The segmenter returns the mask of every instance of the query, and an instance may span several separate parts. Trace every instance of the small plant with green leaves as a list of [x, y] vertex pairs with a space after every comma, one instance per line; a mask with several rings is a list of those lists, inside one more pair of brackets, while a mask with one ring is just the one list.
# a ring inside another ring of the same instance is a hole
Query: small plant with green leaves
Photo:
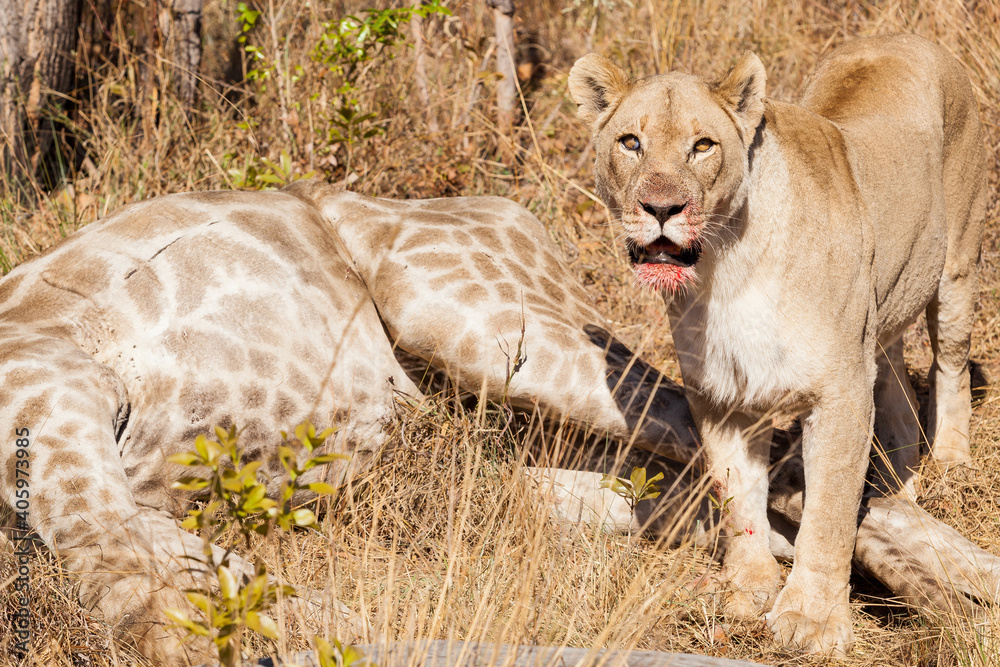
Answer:
[[[286, 473], [277, 500], [267, 496], [267, 485], [256, 477], [262, 461], [243, 462], [243, 452], [238, 445], [238, 432], [234, 426], [227, 430], [215, 427], [216, 441], [199, 435], [194, 450], [173, 455], [168, 459], [174, 463], [199, 469], [199, 473], [184, 477], [174, 484], [176, 489], [206, 493], [208, 497], [205, 507], [191, 510], [182, 527], [200, 532], [204, 539], [204, 566], [216, 579], [219, 586], [184, 591], [188, 600], [203, 613], [203, 619], [192, 619], [184, 610], [172, 609], [166, 611], [168, 619], [191, 635], [207, 637], [214, 643], [222, 665], [235, 665], [240, 658], [245, 630], [249, 629], [271, 639], [278, 639], [277, 624], [265, 613], [280, 597], [295, 597], [294, 588], [270, 583], [265, 565], [258, 558], [254, 577], [242, 584], [230, 568], [230, 548], [217, 563], [211, 544], [230, 528], [235, 528], [249, 549], [252, 534], [266, 536], [275, 528], [286, 534], [295, 527], [312, 528], [317, 524], [315, 514], [309, 509], [291, 507], [292, 498], [298, 492], [307, 490], [318, 495], [334, 495], [337, 489], [327, 482], [304, 482], [303, 475], [313, 469], [348, 457], [342, 454], [320, 454], [315, 452], [335, 430], [329, 428], [318, 434], [312, 424], [305, 422], [294, 429], [294, 442], [282, 431], [284, 442], [278, 449], [278, 457]], [[306, 457], [298, 456], [303, 449]]]
[[401, 39], [401, 27], [417, 16], [424, 18], [433, 14], [450, 15], [451, 11], [440, 4], [440, 0], [433, 0], [425, 4], [380, 10], [366, 9], [361, 17], [352, 14], [340, 19], [323, 22], [323, 33], [312, 51], [312, 59], [323, 66], [339, 81], [332, 113], [328, 118], [328, 142], [332, 144], [344, 143], [348, 154], [347, 169], [349, 173], [351, 155], [354, 145], [381, 133], [382, 128], [372, 123], [378, 116], [377, 112], [363, 109], [359, 99], [359, 82], [369, 62], [384, 54], [393, 57], [389, 49]]
[[[413, 6], [383, 9], [366, 9], [360, 14], [323, 22], [321, 35], [309, 51], [311, 61], [320, 67], [320, 77], [333, 75], [333, 100], [328, 111], [320, 111], [319, 118], [325, 129], [325, 145], [318, 152], [332, 151], [333, 147], [343, 144], [346, 150], [345, 179], [350, 175], [354, 147], [382, 133], [383, 129], [377, 122], [380, 113], [363, 105], [360, 98], [361, 80], [380, 58], [392, 59], [394, 55], [392, 48], [405, 38], [402, 28], [415, 17], [427, 17], [435, 14], [450, 15], [451, 11], [437, 0]], [[235, 20], [240, 32], [238, 40], [249, 59], [246, 79], [256, 84], [257, 92], [264, 93], [270, 80], [277, 81], [279, 92], [284, 84], [286, 95], [306, 74], [305, 63], [288, 63], [286, 67], [273, 62], [265, 52], [265, 47], [251, 43], [250, 33], [261, 24], [261, 12], [252, 8], [245, 2], [238, 2], [235, 13]], [[284, 185], [294, 180], [291, 165], [275, 164], [264, 158], [227, 170], [235, 187], [265, 188], [271, 185]], [[255, 119], [249, 117], [237, 124], [248, 132], [257, 125]], [[288, 101], [289, 107], [298, 111], [299, 104]], [[281, 60], [281, 55], [272, 53], [271, 58]], [[315, 93], [312, 99], [318, 98], [321, 93]], [[297, 178], [312, 176], [312, 172]]]
[[[297, 173], [296, 169], [291, 157], [286, 151], [282, 150], [278, 162], [261, 157], [258, 162], [247, 159], [242, 167], [236, 166], [226, 169], [234, 187], [240, 188], [271, 189], [275, 188], [279, 189], [298, 180], [314, 178], [316, 172]], [[235, 155], [227, 155], [231, 160], [235, 159]]]
[[643, 500], [659, 498], [660, 492], [657, 482], [663, 478], [663, 473], [658, 473], [647, 480], [646, 468], [633, 467], [630, 477], [627, 479], [611, 475], [604, 475], [600, 483], [600, 488], [607, 488], [624, 499], [628, 503], [630, 510], [634, 515], [636, 505]]
[[316, 662], [321, 667], [359, 667], [364, 664], [373, 667], [378, 667], [367, 658], [363, 652], [352, 646], [345, 646], [336, 640], [330, 642], [316, 636], [314, 640]]
[[247, 42], [249, 34], [257, 25], [261, 12], [250, 8], [245, 2], [238, 2], [236, 10], [236, 22], [240, 29], [240, 33], [237, 40], [249, 57], [252, 66], [247, 68], [246, 75], [248, 80], [261, 83], [262, 88], [275, 69], [275, 65], [268, 62], [261, 47]]

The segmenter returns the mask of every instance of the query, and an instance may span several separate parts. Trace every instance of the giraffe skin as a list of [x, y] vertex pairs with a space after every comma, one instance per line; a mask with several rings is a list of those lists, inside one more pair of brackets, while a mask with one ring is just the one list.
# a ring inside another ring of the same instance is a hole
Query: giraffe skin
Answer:
[[[475, 390], [486, 383], [489, 397], [498, 397], [506, 377], [493, 346], [506, 337], [516, 346], [520, 322], [502, 317], [502, 328], [487, 327], [495, 311], [509, 316], [512, 302], [472, 301], [455, 284], [449, 293], [434, 266], [408, 274], [417, 291], [405, 292], [398, 283], [363, 283], [347, 249], [310, 196], [363, 213], [369, 200], [324, 186], [301, 186], [282, 193], [221, 192], [172, 195], [125, 207], [13, 270], [0, 285], [0, 373], [4, 379], [0, 415], [11, 428], [0, 448], [8, 472], [0, 481], [4, 501], [13, 506], [16, 496], [17, 430], [30, 432], [31, 502], [27, 523], [81, 580], [80, 601], [115, 624], [117, 633], [158, 664], [181, 664], [208, 658], [206, 643], [184, 642], [163, 626], [162, 609], [186, 606], [179, 590], [202, 584], [187, 557], [201, 553], [201, 540], [177, 527], [192, 497], [170, 487], [186, 470], [166, 460], [216, 425], [238, 425], [248, 458], [261, 458], [272, 494], [280, 488], [281, 470], [273, 460], [280, 432], [308, 418], [319, 428], [339, 427], [331, 449], [352, 454], [349, 462], [329, 474], [338, 483], [365, 466], [385, 440], [384, 426], [393, 420], [397, 395], [421, 396], [395, 358], [375, 305], [386, 312], [388, 326], [402, 321], [424, 345], [404, 346], [453, 370]], [[510, 398], [619, 437], [635, 431], [647, 445], [686, 461], [696, 456], [696, 444], [682, 391], [614, 341], [566, 269], [538, 221], [521, 208], [496, 198], [468, 198], [397, 206], [394, 216], [426, 230], [456, 224], [479, 234], [486, 223], [506, 234], [498, 252], [487, 232], [480, 241], [497, 256], [510, 255], [504, 270], [520, 283], [504, 286], [525, 303], [527, 360], [513, 383]], [[407, 318], [442, 291], [466, 307], [461, 352], [456, 358], [434, 354], [449, 338], [434, 338], [447, 312], [416, 322], [390, 316], [394, 307]], [[550, 274], [536, 282], [517, 266], [530, 244], [539, 244], [539, 260]], [[353, 243], [363, 231], [362, 219], [339, 228]], [[363, 633], [363, 619], [346, 617], [347, 629]], [[535, 371], [540, 366], [548, 373], [569, 373], [556, 383]], [[236, 558], [232, 568], [247, 576], [251, 565]], [[511, 238], [519, 244], [518, 252], [505, 246]], [[391, 301], [394, 291], [412, 301]], [[569, 382], [584, 399], [575, 402]], [[574, 375], [573, 364], [587, 365]]]
[[[173, 195], [129, 206], [83, 229], [39, 258], [16, 267], [0, 284], [0, 422], [8, 429], [0, 443], [6, 473], [0, 480], [4, 502], [15, 503], [15, 428], [30, 431], [30, 526], [81, 580], [80, 601], [117, 625], [117, 631], [159, 665], [206, 659], [205, 644], [180, 644], [163, 627], [162, 608], [187, 606], [176, 590], [194, 583], [181, 573], [190, 565], [184, 556], [201, 554], [201, 539], [179, 529], [176, 520], [191, 499], [169, 487], [185, 470], [165, 460], [173, 453], [190, 449], [194, 438], [217, 425], [237, 424], [248, 457], [264, 459], [272, 492], [280, 488], [279, 465], [269, 456], [281, 441], [279, 433], [309, 418], [317, 427], [339, 426], [332, 448], [352, 454], [351, 462], [329, 473], [337, 482], [365, 463], [384, 439], [383, 426], [394, 418], [396, 393], [420, 395], [396, 361], [364, 286], [345, 260], [344, 250], [316, 210], [291, 194], [224, 192]], [[232, 567], [245, 574], [252, 569], [239, 559]]]
[[688, 462], [699, 457], [697, 438], [682, 389], [625, 347], [605, 329], [606, 323], [561, 258], [558, 249], [539, 220], [520, 205], [495, 196], [401, 201], [366, 197], [313, 182], [292, 187], [315, 202], [346, 245], [355, 269], [366, 284], [391, 338], [403, 350], [443, 368], [471, 391], [508, 400], [512, 405], [580, 425], [679, 461]]

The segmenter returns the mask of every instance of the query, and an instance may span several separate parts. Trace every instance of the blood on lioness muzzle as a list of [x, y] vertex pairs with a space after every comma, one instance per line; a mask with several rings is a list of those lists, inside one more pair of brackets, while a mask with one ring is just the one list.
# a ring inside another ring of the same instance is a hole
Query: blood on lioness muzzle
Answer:
[[657, 290], [665, 289], [669, 291], [674, 291], [692, 282], [695, 277], [695, 266], [701, 255], [701, 247], [696, 242], [685, 248], [662, 236], [652, 243], [645, 246], [630, 245], [628, 249], [630, 261], [632, 262], [637, 280], [642, 284]]

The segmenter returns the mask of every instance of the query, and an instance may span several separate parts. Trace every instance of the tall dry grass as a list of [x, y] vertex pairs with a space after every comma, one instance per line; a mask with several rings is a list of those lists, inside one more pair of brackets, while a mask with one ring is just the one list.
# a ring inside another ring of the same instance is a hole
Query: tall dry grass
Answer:
[[[944, 45], [965, 64], [978, 96], [990, 157], [990, 200], [973, 356], [993, 377], [1000, 377], [1000, 198], [1000, 5], [989, 1], [909, 0], [672, 1], [519, 3], [517, 20], [524, 114], [511, 136], [500, 136], [494, 124], [492, 28], [483, 2], [452, 0], [453, 17], [425, 22], [429, 105], [416, 102], [413, 50], [395, 49], [396, 58], [376, 60], [361, 80], [362, 101], [380, 112], [385, 132], [357, 149], [346, 174], [344, 148], [330, 145], [324, 126], [334, 85], [307, 56], [324, 20], [362, 7], [360, 3], [261, 2], [261, 25], [249, 35], [276, 67], [264, 90], [254, 83], [226, 83], [236, 25], [234, 0], [207, 1], [202, 103], [189, 117], [164, 87], [151, 94], [137, 77], [136, 56], [166, 71], [170, 63], [136, 52], [129, 19], [144, 6], [126, 4], [107, 28], [115, 49], [80, 51], [79, 65], [88, 83], [64, 129], [75, 145], [65, 181], [54, 191], [0, 185], [0, 261], [6, 270], [122, 204], [167, 192], [231, 187], [230, 173], [288, 154], [298, 175], [314, 170], [329, 180], [349, 180], [353, 190], [392, 198], [496, 194], [518, 200], [543, 220], [586, 288], [626, 341], [676, 377], [678, 373], [661, 302], [633, 287], [606, 213], [590, 191], [592, 148], [566, 92], [566, 75], [575, 59], [591, 49], [607, 54], [637, 77], [676, 68], [717, 77], [747, 48], [756, 51], [768, 68], [770, 96], [793, 101], [821, 55], [852, 37], [903, 31], [923, 35]], [[520, 474], [529, 451], [561, 444], [496, 407], [483, 411], [446, 392], [427, 411], [407, 416], [395, 439], [399, 445], [326, 514], [323, 534], [258, 545], [269, 566], [295, 585], [326, 591], [373, 618], [375, 639], [442, 638], [685, 651], [782, 664], [824, 664], [822, 659], [783, 652], [758, 622], [729, 627], [696, 581], [712, 566], [707, 555], [688, 544], [675, 548], [655, 538], [610, 535], [550, 522]], [[957, 614], [931, 619], [893, 604], [876, 584], [855, 580], [856, 649], [845, 665], [1000, 665], [996, 610], [980, 625]], [[974, 410], [973, 463], [944, 472], [927, 469], [920, 488], [923, 505], [986, 549], [1000, 550], [1000, 401], [990, 388]], [[137, 658], [111, 640], [112, 629], [76, 605], [71, 583], [44, 553], [34, 560], [34, 664], [131, 664]], [[918, 327], [906, 337], [913, 378], [923, 391], [929, 359], [926, 336]], [[9, 585], [0, 589], [0, 628], [16, 609]], [[305, 647], [304, 633], [292, 619], [281, 648]], [[0, 560], [0, 581], [8, 581], [10, 559]], [[0, 657], [8, 653], [10, 638], [0, 637]]]

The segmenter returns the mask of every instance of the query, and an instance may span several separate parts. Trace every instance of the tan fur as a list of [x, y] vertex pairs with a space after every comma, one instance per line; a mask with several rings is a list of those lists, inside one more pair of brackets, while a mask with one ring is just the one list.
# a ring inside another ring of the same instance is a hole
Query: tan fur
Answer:
[[[622, 221], [640, 282], [664, 289], [685, 382], [721, 498], [730, 498], [732, 541], [723, 569], [734, 590], [726, 609], [735, 616], [751, 616], [771, 606], [767, 622], [781, 642], [814, 651], [844, 653], [853, 645], [847, 581], [874, 422], [890, 461], [881, 467], [909, 483], [918, 450], [911, 389], [907, 385], [898, 340], [905, 327], [926, 309], [935, 355], [932, 377], [935, 388], [929, 427], [935, 459], [948, 461], [967, 457], [970, 408], [968, 353], [985, 206], [984, 153], [975, 99], [961, 66], [941, 48], [913, 36], [896, 36], [854, 41], [834, 51], [821, 63], [799, 106], [764, 99], [765, 68], [749, 53], [718, 83], [675, 72], [631, 83], [613, 63], [593, 54], [580, 59], [570, 75], [570, 90], [595, 135], [597, 191]], [[806, 496], [792, 574], [775, 600], [780, 571], [769, 552], [766, 507], [769, 436], [759, 427], [775, 408], [803, 415]]]

